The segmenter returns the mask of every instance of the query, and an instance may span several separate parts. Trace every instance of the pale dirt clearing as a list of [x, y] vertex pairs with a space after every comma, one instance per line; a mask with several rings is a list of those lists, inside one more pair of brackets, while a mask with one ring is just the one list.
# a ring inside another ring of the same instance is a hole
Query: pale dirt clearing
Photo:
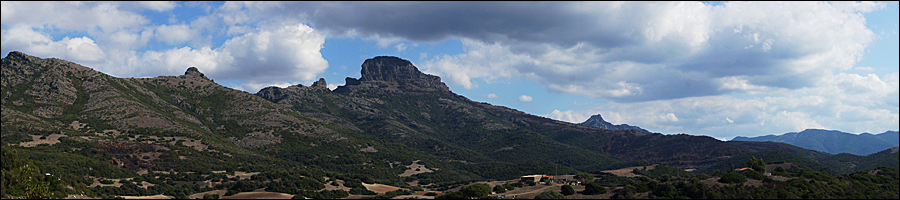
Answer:
[[229, 178], [239, 177], [239, 179], [249, 179], [254, 175], [261, 173], [259, 172], [248, 173], [239, 171], [235, 171], [234, 175], [225, 175]]
[[[644, 166], [639, 166], [637, 167], [631, 167], [614, 170], [609, 170], [603, 171], [601, 172], [611, 173], [618, 176], [633, 177], [643, 176], [631, 172], [635, 169], [644, 169]], [[653, 164], [655, 165], [646, 166], [646, 170], [651, 170], [656, 168], [657, 164]]]
[[61, 134], [51, 134], [50, 136], [46, 137], [44, 138], [46, 139], [39, 139], [43, 136], [41, 135], [31, 135], [33, 141], [29, 142], [22, 142], [18, 145], [20, 146], [27, 147], [33, 147], [37, 146], [41, 144], [47, 144], [52, 145], [60, 142], [59, 138], [68, 136]]
[[405, 166], [409, 168], [403, 173], [398, 176], [402, 177], [406, 177], [417, 174], [424, 173], [428, 173], [433, 172], [433, 170], [426, 168], [424, 165], [418, 164], [419, 160], [415, 160], [411, 165]]
[[397, 187], [393, 186], [386, 185], [380, 184], [372, 184], [362, 183], [364, 187], [369, 190], [380, 194], [384, 194], [384, 193], [397, 190], [402, 188]]
[[[344, 181], [342, 180], [337, 179], [333, 179], [329, 177], [325, 177], [326, 179], [325, 189], [323, 190], [340, 190], [349, 191], [351, 188], [344, 186]], [[331, 182], [335, 182], [339, 184], [339, 186], [335, 186], [331, 185]]]

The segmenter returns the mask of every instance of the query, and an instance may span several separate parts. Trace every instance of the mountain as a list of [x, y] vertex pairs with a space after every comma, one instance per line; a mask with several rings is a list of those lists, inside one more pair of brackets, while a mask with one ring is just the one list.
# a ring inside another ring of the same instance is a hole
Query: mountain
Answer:
[[900, 145], [898, 138], [900, 135], [897, 131], [887, 131], [883, 133], [875, 135], [867, 133], [855, 134], [832, 130], [809, 129], [799, 132], [792, 132], [781, 135], [770, 135], [754, 137], [751, 138], [738, 136], [730, 141], [765, 141], [780, 142], [798, 146], [803, 148], [825, 152], [832, 154], [848, 153], [863, 156], [879, 152], [886, 149]]
[[752, 143], [724, 142], [704, 136], [650, 134], [637, 130], [612, 130], [563, 122], [529, 114], [510, 108], [472, 101], [449, 90], [439, 77], [421, 73], [411, 62], [396, 57], [380, 56], [363, 61], [360, 79], [346, 77], [346, 84], [332, 91], [297, 85], [284, 88], [268, 87], [259, 91], [256, 95], [304, 114], [331, 121], [379, 140], [408, 146], [421, 151], [474, 163], [490, 161], [511, 163], [537, 161], [561, 164], [579, 170], [592, 170], [617, 167], [637, 162], [661, 162], [684, 166], [700, 165], [717, 161], [729, 156], [760, 150], [782, 150], [805, 155], [816, 154], [804, 149], [778, 143], [764, 145]]
[[635, 130], [649, 134], [651, 134], [651, 132], [636, 126], [631, 126], [627, 124], [614, 125], [604, 120], [603, 119], [600, 114], [599, 114], [591, 116], [587, 121], [580, 123], [583, 125], [591, 126], [611, 130]]
[[[41, 58], [11, 51], [2, 61], [2, 118], [2, 142], [23, 159], [33, 161], [43, 172], [87, 178], [75, 182], [93, 183], [93, 178], [140, 178], [161, 186], [149, 195], [177, 190], [176, 198], [199, 191], [193, 187], [177, 187], [178, 183], [212, 181], [236, 191], [251, 191], [258, 188], [293, 194], [322, 191], [326, 184], [339, 180], [349, 183], [377, 183], [408, 187], [417, 183], [440, 191], [478, 180], [506, 180], [529, 174], [574, 173], [580, 171], [596, 171], [664, 162], [679, 167], [702, 167], [724, 162], [729, 158], [756, 152], [777, 152], [809, 160], [826, 159], [831, 155], [777, 142], [725, 142], [706, 136], [650, 134], [636, 130], [613, 130], [559, 121], [500, 106], [474, 101], [452, 92], [439, 77], [422, 73], [411, 62], [396, 57], [382, 56], [367, 59], [361, 64], [361, 78], [347, 78], [345, 84], [331, 92], [323, 78], [309, 86], [267, 87], [253, 94], [220, 86], [196, 68], [188, 68], [183, 75], [148, 78], [117, 78], [71, 62], [53, 58]], [[221, 171], [231, 174], [237, 171], [260, 173], [253, 184], [224, 176]], [[423, 166], [422, 173], [401, 177], [414, 162]], [[853, 162], [833, 162], [849, 166]], [[97, 189], [108, 194], [116, 191]]]

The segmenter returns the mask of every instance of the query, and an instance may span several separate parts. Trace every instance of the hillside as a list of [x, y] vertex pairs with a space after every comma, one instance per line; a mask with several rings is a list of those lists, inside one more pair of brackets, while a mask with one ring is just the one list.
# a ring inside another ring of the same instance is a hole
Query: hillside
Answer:
[[[850, 165], [869, 166], [869, 157], [830, 162], [827, 154], [775, 142], [723, 142], [707, 136], [648, 134], [635, 130], [612, 130], [554, 120], [491, 104], [472, 101], [451, 91], [439, 77], [422, 73], [409, 61], [394, 57], [380, 56], [363, 61], [360, 78], [346, 78], [346, 84], [332, 91], [327, 89], [325, 80], [321, 79], [310, 86], [268, 87], [253, 94], [221, 86], [205, 76], [199, 69], [191, 67], [182, 75], [150, 78], [117, 78], [68, 61], [30, 56], [20, 52], [11, 52], [2, 61], [2, 143], [23, 159], [34, 163], [36, 172], [65, 175], [68, 185], [88, 184], [97, 195], [168, 195], [181, 198], [200, 192], [227, 190], [226, 196], [258, 189], [296, 195], [328, 197], [365, 193], [364, 185], [377, 183], [406, 188], [425, 188], [441, 191], [477, 180], [513, 179], [525, 174], [573, 173], [580, 171], [596, 171], [657, 163], [694, 168], [714, 165], [748, 153], [775, 151], [842, 169], [855, 169]], [[96, 180], [107, 186], [107, 178], [122, 181], [123, 187], [97, 187]], [[24, 175], [12, 176], [4, 172], [4, 180], [21, 179]], [[254, 174], [250, 180], [237, 178], [241, 174]]]
[[832, 154], [848, 153], [863, 156], [879, 152], [900, 145], [898, 138], [900, 135], [897, 131], [889, 131], [875, 135], [867, 133], [855, 134], [832, 130], [808, 129], [803, 131], [787, 133], [780, 135], [768, 135], [749, 138], [740, 136], [736, 137], [731, 141], [765, 141], [780, 142], [798, 146], [803, 148], [825, 152]]

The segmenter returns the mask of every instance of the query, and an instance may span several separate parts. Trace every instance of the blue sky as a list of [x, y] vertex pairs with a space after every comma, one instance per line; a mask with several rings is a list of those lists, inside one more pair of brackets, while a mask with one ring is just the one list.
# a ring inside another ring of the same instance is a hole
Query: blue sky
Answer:
[[476, 101], [505, 106], [536, 115], [577, 123], [599, 113], [610, 123], [635, 125], [654, 132], [706, 135], [721, 139], [802, 131], [811, 128], [839, 130], [854, 133], [877, 133], [898, 129], [898, 55], [898, 2], [326, 2], [2, 2], [2, 56], [13, 50], [36, 56], [66, 59], [118, 77], [150, 77], [181, 74], [193, 65], [221, 85], [253, 93], [266, 86], [309, 85], [319, 78], [325, 78], [331, 89], [343, 84], [345, 77], [359, 77], [360, 66], [365, 59], [386, 54], [410, 60], [423, 72], [440, 76], [452, 91]]

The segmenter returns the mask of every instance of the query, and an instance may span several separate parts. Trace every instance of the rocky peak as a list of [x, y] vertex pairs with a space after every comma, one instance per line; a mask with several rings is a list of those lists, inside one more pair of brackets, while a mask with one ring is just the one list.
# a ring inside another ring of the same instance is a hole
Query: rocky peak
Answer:
[[327, 84], [324, 78], [320, 78], [318, 81], [314, 82], [311, 86], [311, 88], [318, 89], [327, 89]]
[[440, 77], [432, 75], [425, 74], [418, 70], [410, 61], [391, 56], [378, 56], [373, 58], [368, 59], [362, 64], [361, 75], [360, 79], [347, 78], [347, 84], [335, 90], [337, 92], [346, 92], [358, 89], [349, 89], [348, 86], [357, 86], [353, 88], [363, 88], [376, 85], [380, 88], [390, 90], [396, 89], [405, 92], [435, 92], [439, 91], [448, 92], [449, 88], [445, 84], [441, 82]]
[[204, 74], [199, 71], [196, 67], [189, 67], [186, 71], [184, 75], [192, 76], [196, 76], [204, 78], [206, 78]]
[[636, 126], [632, 126], [625, 124], [618, 125], [614, 125], [604, 120], [600, 114], [599, 114], [591, 116], [588, 120], [580, 124], [611, 130], [635, 130], [650, 134], [650, 132], [646, 130]]

